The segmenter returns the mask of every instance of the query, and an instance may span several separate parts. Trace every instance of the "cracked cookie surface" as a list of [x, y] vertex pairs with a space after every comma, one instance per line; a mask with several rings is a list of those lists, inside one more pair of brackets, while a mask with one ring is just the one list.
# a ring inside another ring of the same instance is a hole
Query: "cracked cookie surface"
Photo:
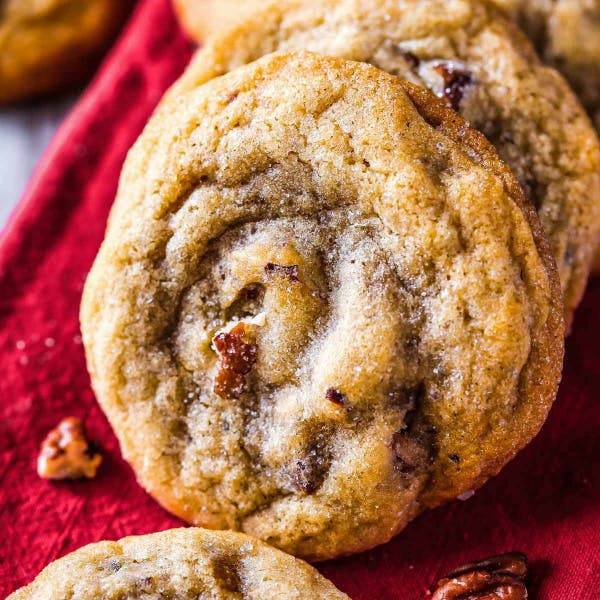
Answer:
[[56, 561], [45, 568], [33, 583], [9, 596], [6, 600], [25, 600], [43, 598], [47, 600], [63, 600], [70, 598], [85, 600], [98, 598], [104, 600], [169, 598], [173, 600], [309, 600], [348, 600], [347, 596], [339, 591], [313, 568], [307, 564], [246, 535], [232, 532], [216, 532], [193, 528], [171, 530], [149, 535], [124, 538], [117, 542], [106, 541], [86, 546]]
[[[535, 44], [543, 60], [561, 72], [570, 82], [593, 118], [597, 128], [600, 129], [600, 0], [490, 0], [515, 19]], [[200, 42], [213, 35], [218, 35], [220, 29], [243, 19], [244, 15], [266, 6], [266, 0], [173, 0], [182, 25], [191, 36]]]
[[133, 4], [133, 0], [1, 0], [0, 5], [0, 104], [23, 100], [62, 89], [77, 82], [90, 73], [96, 61], [118, 31]]
[[600, 149], [597, 137], [583, 109], [563, 78], [554, 70], [541, 64], [529, 42], [499, 11], [486, 3], [470, 0], [284, 0], [275, 2], [248, 2], [243, 12], [228, 10], [230, 22], [234, 14], [238, 23], [226, 25], [222, 16], [214, 33], [173, 91], [184, 90], [275, 50], [305, 49], [329, 55], [370, 63], [404, 79], [428, 87], [486, 135], [512, 169], [538, 212], [550, 241], [559, 270], [565, 302], [565, 319], [569, 328], [575, 310], [584, 292], [600, 230]]
[[[557, 69], [568, 79], [590, 115], [598, 132], [600, 132], [600, 0], [493, 0], [514, 18], [534, 42], [543, 60]], [[596, 275], [600, 274], [600, 246], [595, 253], [593, 269]], [[210, 22], [215, 22], [218, 15], [213, 15]], [[188, 15], [191, 20], [195, 23], [194, 15]], [[220, 19], [225, 20], [225, 14], [221, 13]], [[220, 2], [222, 12], [225, 7]]]
[[561, 368], [563, 327], [558, 277], [540, 223], [513, 176], [484, 137], [425, 90], [364, 64], [304, 52], [270, 56], [164, 102], [130, 153], [102, 247], [86, 284], [81, 314], [88, 364], [95, 391], [141, 484], [168, 509], [195, 525], [243, 530], [293, 554], [316, 560], [356, 552], [387, 541], [419, 512], [481, 485], [537, 433], [554, 398]]

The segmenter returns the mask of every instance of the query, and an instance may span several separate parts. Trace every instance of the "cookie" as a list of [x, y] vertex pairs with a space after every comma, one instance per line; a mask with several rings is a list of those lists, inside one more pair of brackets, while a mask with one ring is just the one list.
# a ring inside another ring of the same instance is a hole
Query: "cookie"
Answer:
[[[596, 125], [600, 130], [600, 0], [491, 0], [515, 19], [535, 44], [543, 60], [561, 72], [569, 81], [588, 110]], [[268, 0], [174, 0], [175, 7], [183, 27], [193, 39], [202, 41], [211, 35], [218, 35], [220, 29], [243, 19], [244, 15], [270, 4]]]
[[171, 598], [176, 600], [206, 598], [252, 600], [289, 599], [348, 600], [347, 596], [341, 592], [309, 565], [244, 534], [229, 532], [215, 532], [194, 528], [169, 530], [149, 535], [128, 537], [116, 542], [106, 541], [86, 546], [54, 562], [44, 569], [32, 584], [13, 593], [6, 600], [26, 600], [30, 599], [63, 600], [67, 598], [112, 600], [144, 598]]
[[[494, 2], [510, 13], [534, 42], [544, 61], [558, 69], [569, 81], [587, 109], [598, 131], [600, 131], [600, 0], [560, 0], [556, 1], [542, 0], [494, 0]], [[600, 274], [600, 248], [596, 252], [593, 269], [596, 275]], [[187, 17], [193, 20], [194, 14]], [[217, 15], [211, 17], [216, 20]], [[224, 12], [221, 18], [225, 18]]]
[[4, 0], [0, 5], [0, 104], [18, 101], [61, 90], [80, 81], [91, 72], [97, 61], [114, 37], [125, 19], [132, 5], [133, 0]]
[[89, 371], [98, 398], [140, 483], [169, 511], [196, 525], [243, 530], [297, 556], [318, 560], [360, 551], [387, 541], [419, 512], [482, 485], [537, 433], [555, 396], [561, 367], [563, 327], [558, 277], [540, 224], [512, 174], [485, 138], [428, 92], [369, 65], [304, 52], [270, 56], [165, 101], [129, 155], [105, 239], [85, 286], [81, 317]]
[[600, 229], [600, 150], [598, 140], [581, 106], [563, 79], [553, 70], [542, 65], [525, 37], [494, 8], [484, 3], [471, 0], [285, 0], [274, 2], [255, 2], [250, 16], [214, 35], [189, 68], [175, 91], [187, 89], [274, 50], [304, 49], [370, 63], [400, 77], [430, 88], [487, 136], [513, 170], [537, 209], [550, 241], [559, 269], [565, 301], [565, 319], [568, 327], [585, 288]]
[[543, 60], [557, 69], [568, 79], [593, 118], [597, 128], [600, 130], [600, 0], [494, 0], [495, 3], [504, 9], [517, 20], [519, 24], [534, 42]]
[[263, 5], [264, 0], [173, 0], [175, 11], [184, 30], [192, 39], [200, 42], [204, 40], [212, 33], [218, 31], [220, 27], [240, 18], [245, 14]]

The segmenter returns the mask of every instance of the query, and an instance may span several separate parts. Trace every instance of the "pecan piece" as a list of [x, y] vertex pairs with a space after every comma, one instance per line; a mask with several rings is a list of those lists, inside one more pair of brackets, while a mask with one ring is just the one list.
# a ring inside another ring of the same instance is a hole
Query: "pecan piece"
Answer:
[[454, 570], [438, 582], [438, 588], [433, 595], [432, 600], [526, 600], [528, 596], [527, 589], [524, 581], [527, 575], [527, 557], [520, 553], [515, 552], [496, 556], [480, 561], [467, 564]]
[[257, 345], [245, 342], [246, 330], [244, 323], [240, 322], [228, 332], [223, 332], [217, 335], [213, 341], [214, 346], [220, 356], [217, 373], [214, 383], [214, 391], [224, 399], [238, 399], [246, 388], [246, 376], [251, 370], [257, 359]]
[[289, 455], [289, 461], [284, 470], [282, 481], [282, 487], [293, 493], [300, 493], [308, 496], [316, 493], [328, 477], [332, 459], [332, 446], [331, 439], [334, 429], [317, 421], [308, 420], [301, 425], [298, 431], [299, 439], [305, 440], [298, 449]]
[[467, 87], [473, 84], [473, 78], [471, 74], [466, 71], [447, 63], [440, 63], [433, 68], [443, 78], [444, 84], [443, 97], [450, 108], [458, 110]]
[[391, 444], [394, 460], [394, 468], [403, 475], [411, 475], [416, 472], [418, 466], [425, 463], [427, 459], [426, 451], [421, 444], [419, 444], [418, 440], [410, 436], [407, 432], [400, 431], [393, 434]]
[[334, 388], [328, 388], [326, 391], [326, 399], [336, 405], [342, 407], [347, 407], [348, 403], [347, 397], [340, 391]]
[[287, 278], [291, 282], [299, 282], [298, 273], [298, 265], [280, 265], [273, 263], [267, 263], [265, 267], [265, 273], [268, 275], [278, 275]]
[[306, 460], [298, 460], [292, 473], [292, 483], [295, 488], [307, 495], [311, 495], [315, 493], [318, 488], [319, 483], [318, 478], [318, 466], [313, 459], [310, 458]]
[[62, 420], [57, 427], [50, 432], [42, 443], [37, 463], [37, 472], [41, 478], [53, 480], [91, 478], [95, 476], [102, 461], [102, 457], [97, 446], [93, 443], [88, 442], [84, 426], [80, 418], [70, 417]]

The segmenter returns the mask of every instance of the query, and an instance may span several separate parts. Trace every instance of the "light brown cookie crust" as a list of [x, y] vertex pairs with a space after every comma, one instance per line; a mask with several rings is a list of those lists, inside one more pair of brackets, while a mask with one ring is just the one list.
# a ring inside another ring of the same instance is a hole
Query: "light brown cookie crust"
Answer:
[[[429, 93], [370, 66], [306, 53], [268, 57], [165, 102], [129, 155], [105, 240], [85, 287], [81, 316], [89, 370], [97, 395], [141, 484], [172, 512], [197, 525], [244, 530], [294, 554], [316, 560], [357, 552], [387, 541], [421, 511], [479, 486], [517, 453], [539, 430], [556, 394], [562, 362], [562, 308], [555, 267], [534, 210], [525, 202], [519, 185], [486, 139]], [[251, 330], [258, 355], [240, 399], [226, 399], [213, 392], [220, 361], [211, 340], [235, 318], [261, 317], [264, 321]], [[289, 277], [269, 264], [297, 268]]]
[[149, 535], [130, 537], [115, 542], [105, 541], [86, 546], [54, 562], [45, 568], [32, 583], [9, 596], [6, 600], [63, 600], [67, 598], [113, 600], [141, 598], [171, 598], [175, 600], [195, 600], [199, 598], [211, 598], [245, 600], [348, 600], [347, 596], [339, 591], [313, 568], [307, 564], [246, 535], [232, 532], [217, 532], [193, 528], [169, 530]]
[[523, 29], [534, 42], [543, 60], [557, 69], [568, 79], [593, 118], [596, 128], [600, 130], [600, 0], [492, 0], [514, 17]]
[[133, 0], [5, 0], [0, 7], [0, 105], [28, 99], [63, 89], [78, 82], [92, 71], [98, 59], [116, 34], [133, 5]]
[[264, 4], [264, 0], [173, 0], [175, 11], [184, 30], [192, 39], [201, 42], [211, 35], [218, 32], [220, 28], [240, 19], [247, 13], [259, 8]]
[[[569, 81], [588, 110], [598, 129], [600, 129], [600, 0], [490, 0], [515, 19], [535, 44], [543, 60], [561, 72]], [[218, 36], [222, 28], [227, 28], [233, 23], [242, 21], [247, 14], [265, 7], [269, 4], [269, 0], [174, 0], [175, 7], [183, 27], [194, 40], [203, 41], [211, 36]]]
[[443, 76], [435, 70], [439, 62], [465, 71], [471, 82], [462, 89], [462, 97], [456, 106], [461, 114], [487, 136], [513, 170], [538, 212], [548, 235], [560, 273], [565, 303], [565, 319], [569, 328], [576, 308], [584, 292], [600, 233], [600, 148], [597, 137], [584, 111], [564, 80], [553, 69], [543, 66], [526, 38], [493, 7], [474, 0], [285, 0], [247, 3], [242, 13], [229, 9], [229, 22], [222, 16], [219, 25], [175, 88], [174, 94], [275, 50], [303, 49], [369, 63], [440, 93], [444, 90]]
[[[543, 60], [557, 69], [568, 79], [590, 115], [597, 130], [600, 131], [600, 0], [559, 0], [550, 2], [546, 0], [493, 0], [517, 20], [519, 24], [534, 42]], [[600, 275], [600, 246], [596, 252], [592, 269], [596, 275]], [[224, 3], [220, 2], [222, 11], [221, 15], [222, 23], [225, 18]], [[211, 22], [216, 22], [217, 14], [211, 16]], [[194, 20], [194, 15], [188, 15], [189, 20]]]

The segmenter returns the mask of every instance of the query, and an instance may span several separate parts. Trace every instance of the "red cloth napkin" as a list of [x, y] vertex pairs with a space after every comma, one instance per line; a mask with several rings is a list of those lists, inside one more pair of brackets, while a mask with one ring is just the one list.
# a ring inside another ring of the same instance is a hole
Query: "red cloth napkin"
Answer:
[[[142, 0], [126, 31], [89, 89], [57, 135], [0, 240], [0, 568], [0, 597], [29, 582], [47, 563], [87, 543], [181, 526], [181, 522], [164, 512], [136, 483], [132, 472], [120, 456], [117, 443], [90, 390], [79, 332], [78, 309], [84, 279], [98, 248], [124, 156], [165, 89], [183, 69], [192, 51], [177, 27], [167, 0]], [[391, 543], [361, 555], [320, 565], [319, 569], [355, 600], [415, 600], [426, 597], [428, 587], [449, 570], [466, 561], [506, 551], [521, 550], [528, 554], [533, 564], [532, 598], [559, 600], [596, 599], [600, 589], [600, 494], [599, 477], [600, 385], [600, 280], [592, 281], [569, 340], [561, 394], [541, 435], [502, 472], [467, 502], [458, 501], [421, 516]], [[106, 449], [105, 461], [96, 480], [71, 483], [51, 483], [40, 480], [34, 471], [39, 443], [61, 418], [71, 415], [83, 417], [92, 436]]]

